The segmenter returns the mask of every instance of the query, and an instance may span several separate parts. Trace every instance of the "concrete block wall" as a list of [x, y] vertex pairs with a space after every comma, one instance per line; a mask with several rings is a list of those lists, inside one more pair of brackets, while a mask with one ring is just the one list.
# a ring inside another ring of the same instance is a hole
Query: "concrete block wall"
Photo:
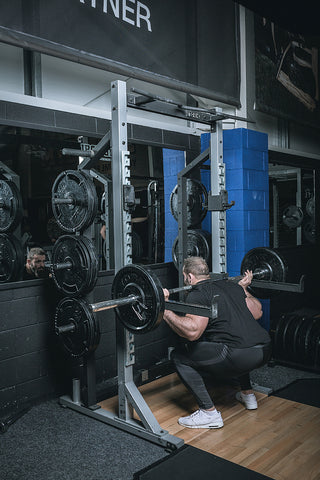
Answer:
[[[239, 276], [242, 259], [249, 250], [256, 247], [269, 246], [269, 187], [268, 164], [268, 136], [263, 133], [246, 129], [234, 129], [223, 131], [223, 160], [225, 164], [226, 186], [229, 201], [235, 201], [235, 205], [226, 212], [227, 240], [227, 270], [230, 276]], [[260, 322], [265, 328], [269, 329], [269, 318], [270, 306], [268, 300], [262, 300], [264, 315]], [[201, 151], [205, 150], [209, 145], [210, 138], [209, 134], [202, 134]], [[202, 181], [210, 191], [210, 178], [208, 172], [202, 171]], [[208, 214], [202, 227], [211, 231], [210, 218]]]

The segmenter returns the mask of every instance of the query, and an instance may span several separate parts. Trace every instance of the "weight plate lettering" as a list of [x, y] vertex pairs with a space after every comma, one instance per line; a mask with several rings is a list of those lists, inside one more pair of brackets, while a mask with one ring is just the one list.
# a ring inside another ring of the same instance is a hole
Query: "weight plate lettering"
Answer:
[[18, 188], [14, 182], [9, 180], [0, 179], [0, 232], [4, 233], [13, 231], [19, 224], [22, 218], [23, 209], [22, 204], [22, 198], [20, 192]]
[[94, 220], [97, 213], [98, 201], [96, 190], [91, 178], [87, 174], [82, 171], [67, 170], [61, 173], [55, 181], [52, 190], [52, 208], [54, 216], [59, 226], [66, 232], [73, 233], [81, 231], [88, 227]]
[[[200, 182], [194, 179], [189, 179], [188, 177], [186, 186], [187, 202], [187, 219], [186, 219], [188, 227], [194, 227], [198, 225], [205, 218], [207, 211], [208, 195], [205, 186]], [[170, 206], [171, 212], [174, 217], [177, 222], [179, 209], [178, 202], [178, 185], [176, 185], [171, 194], [170, 199]]]
[[[99, 323], [95, 318], [89, 306], [84, 300], [75, 298], [64, 298], [59, 303], [56, 309], [55, 316], [55, 329], [63, 347], [67, 353], [74, 357], [87, 356], [95, 351], [100, 342], [100, 332]], [[69, 326], [73, 329], [60, 334], [58, 329], [68, 328]]]
[[118, 271], [114, 279], [112, 286], [112, 299], [127, 297], [130, 295], [139, 295], [139, 301], [131, 305], [124, 305], [115, 309], [119, 319], [128, 330], [135, 334], [143, 334], [152, 330], [158, 326], [163, 318], [164, 306], [164, 297], [162, 287], [158, 278], [152, 272], [152, 271], [138, 265], [127, 265]]
[[[72, 235], [63, 235], [54, 245], [52, 255], [52, 265], [51, 269], [53, 278], [58, 289], [62, 291], [65, 295], [74, 296], [78, 296], [89, 292], [94, 288], [98, 274], [98, 261], [93, 243], [87, 237]], [[68, 264], [69, 262], [70, 266], [65, 268], [59, 268], [60, 264]]]

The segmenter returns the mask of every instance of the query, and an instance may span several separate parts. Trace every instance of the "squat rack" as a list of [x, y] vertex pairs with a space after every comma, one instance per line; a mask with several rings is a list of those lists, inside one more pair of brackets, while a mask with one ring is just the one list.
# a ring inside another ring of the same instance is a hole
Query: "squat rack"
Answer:
[[[127, 142], [127, 105], [140, 107], [160, 98], [143, 94], [145, 101], [140, 101], [139, 105], [127, 95], [125, 81], [114, 81], [111, 85], [111, 110], [112, 114], [111, 129], [92, 150], [82, 152], [63, 149], [63, 153], [77, 155], [86, 157], [78, 168], [89, 170], [91, 176], [101, 180], [91, 168], [96, 160], [106, 153], [111, 143], [112, 151], [112, 168], [113, 224], [114, 239], [122, 239], [114, 242], [114, 263], [115, 273], [126, 265], [132, 263], [131, 226], [131, 207], [134, 202], [134, 191], [130, 184], [130, 160]], [[73, 397], [61, 396], [60, 404], [138, 436], [173, 450], [183, 445], [183, 440], [170, 434], [161, 428], [133, 380], [133, 366], [135, 362], [134, 335], [123, 327], [120, 322], [116, 322], [118, 389], [118, 416], [95, 405], [95, 394], [87, 394], [87, 406], [82, 405], [80, 397], [80, 382], [73, 380]], [[209, 158], [211, 158], [211, 182], [214, 195], [208, 199], [208, 209], [212, 211], [212, 238], [215, 243], [213, 250], [213, 272], [224, 272], [226, 263], [225, 240], [225, 210], [233, 205], [228, 204], [226, 191], [221, 189], [224, 185], [224, 165], [222, 161], [222, 119], [227, 116], [217, 109], [213, 112], [200, 111], [195, 120], [209, 124], [213, 127], [216, 123], [216, 128], [211, 128], [209, 148], [193, 161], [178, 174], [178, 203], [183, 206], [179, 211], [178, 225], [181, 250], [179, 261], [181, 266], [186, 248], [185, 240], [186, 236], [186, 201], [186, 176]], [[86, 367], [88, 389], [94, 390], [94, 362], [89, 357]], [[159, 99], [167, 106], [176, 109], [174, 102]], [[190, 119], [187, 106], [179, 114]], [[142, 422], [137, 422], [133, 417], [134, 409]], [[167, 115], [172, 113], [164, 111], [160, 113]], [[180, 276], [178, 282], [182, 285], [183, 281]], [[191, 110], [193, 120], [195, 110]]]

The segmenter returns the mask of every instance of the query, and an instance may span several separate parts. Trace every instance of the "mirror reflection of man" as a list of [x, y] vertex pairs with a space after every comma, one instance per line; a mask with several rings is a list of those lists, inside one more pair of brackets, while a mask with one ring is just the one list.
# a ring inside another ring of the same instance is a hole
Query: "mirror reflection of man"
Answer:
[[48, 272], [45, 267], [46, 253], [41, 247], [35, 247], [30, 249], [28, 253], [24, 270], [23, 275], [23, 279], [25, 280], [39, 278], [48, 278]]

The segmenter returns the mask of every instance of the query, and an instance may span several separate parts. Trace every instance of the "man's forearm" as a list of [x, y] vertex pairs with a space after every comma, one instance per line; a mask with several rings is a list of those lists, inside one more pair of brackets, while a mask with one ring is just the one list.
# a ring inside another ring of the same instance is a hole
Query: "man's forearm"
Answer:
[[165, 310], [164, 313], [163, 318], [173, 331], [178, 334], [178, 335], [191, 341], [195, 340], [200, 337], [198, 337], [198, 331], [195, 327], [193, 319], [187, 316], [180, 316], [169, 310]]

